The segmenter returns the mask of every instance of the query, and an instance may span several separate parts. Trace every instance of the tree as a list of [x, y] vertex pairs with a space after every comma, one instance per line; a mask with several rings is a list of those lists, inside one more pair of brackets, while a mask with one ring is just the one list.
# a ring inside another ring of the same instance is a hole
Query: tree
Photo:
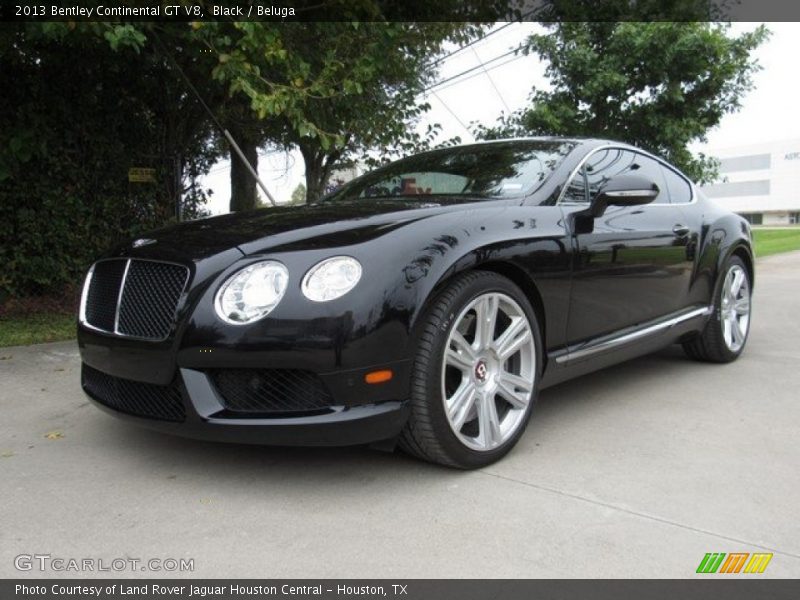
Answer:
[[[259, 148], [265, 144], [267, 140], [262, 125], [257, 117], [253, 114], [248, 105], [245, 98], [235, 97], [219, 108], [218, 113], [223, 126], [228, 130], [253, 169], [258, 170]], [[259, 198], [256, 181], [247, 167], [232, 147], [225, 142], [228, 149], [231, 166], [230, 174], [231, 194], [229, 207], [231, 212], [237, 212], [256, 208], [259, 204]]]
[[291, 195], [291, 199], [290, 204], [295, 206], [305, 204], [306, 202], [306, 186], [300, 182], [294, 190]]
[[[219, 154], [212, 141], [211, 125], [159, 53], [121, 41], [133, 31], [121, 25], [71, 26], [65, 23], [29, 24], [11, 25], [0, 30], [0, 137], [0, 265], [0, 295], [24, 295], [62, 292], [65, 284], [77, 282], [91, 260], [121, 239], [164, 224], [176, 217], [176, 198], [182, 197], [182, 211], [187, 218], [198, 214], [207, 193], [197, 185], [197, 178], [208, 170]], [[133, 166], [156, 169], [153, 183], [129, 183], [128, 170]]]
[[687, 147], [691, 142], [706, 140], [707, 132], [718, 124], [724, 115], [739, 110], [742, 96], [752, 88], [752, 74], [760, 68], [750, 55], [769, 35], [763, 26], [737, 37], [730, 35], [729, 25], [697, 22], [563, 22], [545, 25], [549, 33], [531, 36], [524, 51], [535, 53], [548, 64], [546, 72], [551, 89], [533, 89], [530, 97], [531, 105], [500, 120], [495, 127], [478, 127], [478, 137], [493, 138], [514, 135], [555, 135], [605, 137], [631, 143], [664, 157], [699, 182], [712, 181], [716, 174], [716, 162], [700, 154], [694, 157]]
[[[177, 88], [180, 92], [177, 97], [188, 106], [187, 111], [197, 114], [197, 121], [209, 123], [208, 131], [219, 153], [228, 153], [231, 164], [230, 174], [231, 192], [229, 207], [231, 212], [253, 209], [259, 204], [255, 181], [248, 168], [222, 135], [219, 125], [229, 131], [250, 165], [257, 170], [258, 164], [258, 148], [267, 142], [262, 122], [250, 109], [247, 97], [241, 94], [231, 94], [225, 85], [211, 77], [211, 73], [217, 62], [217, 57], [209, 53], [206, 45], [198, 38], [193, 27], [183, 24], [140, 23], [136, 27], [128, 25], [112, 35], [110, 40], [112, 44], [125, 44], [139, 51], [157, 56], [169, 67], [164, 83], [167, 88]], [[214, 116], [215, 124], [201, 103], [206, 105]]]
[[332, 171], [338, 163], [376, 151], [380, 155], [404, 153], [430, 144], [438, 129], [432, 125], [423, 137], [414, 133], [413, 124], [430, 106], [418, 99], [435, 74], [437, 60], [446, 41], [465, 41], [480, 32], [482, 27], [461, 23], [393, 23], [320, 22], [275, 24], [263, 23], [203, 23], [197, 25], [198, 33], [218, 57], [219, 63], [214, 70], [214, 78], [228, 85], [232, 95], [245, 94], [255, 114], [262, 119], [269, 139], [286, 148], [298, 148], [305, 161], [308, 199], [312, 201], [321, 195]]

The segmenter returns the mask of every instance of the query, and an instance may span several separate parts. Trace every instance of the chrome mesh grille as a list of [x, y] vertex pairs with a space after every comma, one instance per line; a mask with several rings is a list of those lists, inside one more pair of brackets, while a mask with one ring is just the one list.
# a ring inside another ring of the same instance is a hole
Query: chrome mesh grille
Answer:
[[133, 260], [129, 267], [119, 307], [118, 333], [150, 339], [162, 339], [167, 337], [171, 329], [178, 302], [187, 278], [187, 270], [179, 265]]
[[85, 304], [85, 320], [93, 326], [106, 331], [113, 331], [115, 327], [116, 311], [120, 287], [127, 262], [122, 260], [115, 260], [111, 261], [103, 261], [96, 264], [93, 270], [92, 277], [86, 294], [87, 300]]
[[113, 259], [95, 263], [82, 303], [82, 318], [89, 326], [109, 333], [157, 341], [168, 337], [172, 329], [179, 300], [188, 280], [189, 272], [187, 268], [176, 264], [134, 259]]

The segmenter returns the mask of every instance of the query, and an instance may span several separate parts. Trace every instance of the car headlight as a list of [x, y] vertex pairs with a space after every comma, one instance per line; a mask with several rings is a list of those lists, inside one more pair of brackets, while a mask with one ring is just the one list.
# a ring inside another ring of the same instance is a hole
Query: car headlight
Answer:
[[303, 294], [309, 299], [316, 302], [323, 302], [333, 300], [344, 295], [354, 288], [360, 279], [362, 272], [361, 264], [355, 258], [344, 256], [338, 256], [321, 261], [311, 268], [304, 276], [301, 287]]
[[269, 314], [281, 300], [287, 288], [288, 280], [288, 270], [282, 263], [267, 260], [253, 264], [240, 270], [226, 280], [217, 293], [215, 301], [215, 308], [218, 316], [228, 323], [236, 325], [246, 324], [262, 318]]

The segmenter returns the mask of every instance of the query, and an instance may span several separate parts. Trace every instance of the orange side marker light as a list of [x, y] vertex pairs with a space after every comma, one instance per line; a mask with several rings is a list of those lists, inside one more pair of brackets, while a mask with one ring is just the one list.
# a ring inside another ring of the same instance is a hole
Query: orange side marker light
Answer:
[[371, 384], [378, 384], [386, 382], [392, 379], [393, 375], [392, 370], [388, 369], [379, 370], [370, 372], [365, 375], [365, 379], [366, 383]]

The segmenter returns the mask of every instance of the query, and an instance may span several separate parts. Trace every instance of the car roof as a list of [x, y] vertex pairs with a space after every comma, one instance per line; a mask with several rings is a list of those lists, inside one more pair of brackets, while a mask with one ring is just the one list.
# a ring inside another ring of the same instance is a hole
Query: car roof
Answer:
[[542, 141], [571, 143], [590, 151], [597, 148], [608, 146], [618, 147], [635, 151], [648, 156], [666, 164], [672, 169], [677, 170], [675, 166], [669, 163], [666, 159], [647, 150], [629, 143], [624, 142], [607, 138], [552, 136], [526, 136], [522, 137], [503, 138], [488, 140], [480, 140], [468, 144], [464, 144], [456, 147], [468, 147], [478, 145], [507, 142], [526, 141]]
[[465, 144], [460, 144], [455, 147], [466, 147], [475, 145], [479, 145], [508, 142], [533, 141], [561, 142], [592, 146], [613, 144], [633, 148], [637, 148], [629, 143], [603, 138], [568, 136], [523, 136], [519, 137], [513, 137], [482, 140], [478, 140]]
[[[588, 153], [597, 148], [609, 146], [618, 147], [632, 150], [650, 157], [666, 165], [671, 169], [677, 171], [688, 181], [693, 181], [687, 175], [663, 158], [649, 151], [629, 143], [619, 141], [606, 138], [601, 138], [570, 136], [522, 136], [518, 137], [501, 138], [488, 140], [480, 140], [466, 144], [461, 144], [453, 147], [468, 147], [495, 143], [529, 141], [533, 142], [538, 141], [571, 143], [576, 145], [576, 147], [583, 147]], [[441, 148], [435, 150], [441, 150]]]

